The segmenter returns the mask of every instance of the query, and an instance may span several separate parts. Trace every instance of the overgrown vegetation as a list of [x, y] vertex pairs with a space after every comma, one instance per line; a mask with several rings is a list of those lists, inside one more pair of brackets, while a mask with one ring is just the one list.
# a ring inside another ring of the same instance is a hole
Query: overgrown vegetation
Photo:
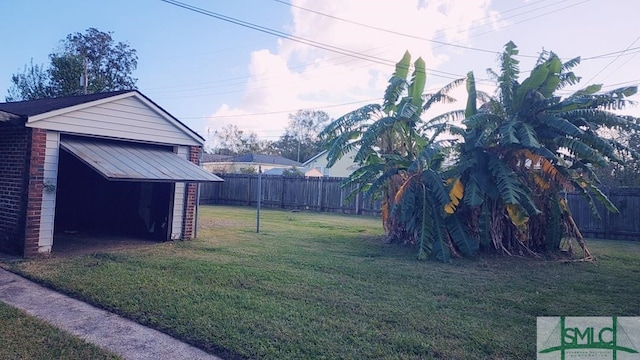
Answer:
[[104, 359], [118, 359], [118, 357], [79, 339], [50, 325], [38, 320], [0, 302], [0, 358], [5, 359]]
[[[497, 94], [493, 96], [477, 91], [473, 72], [433, 94], [423, 94], [426, 78], [424, 61], [415, 61], [413, 75], [408, 79], [410, 55], [406, 54], [398, 64], [385, 93], [383, 105], [368, 105], [347, 114], [328, 125], [321, 135], [328, 141], [328, 158], [332, 164], [349, 151], [359, 149], [355, 159], [363, 166], [350, 176], [346, 185], [356, 184], [370, 196], [381, 196], [383, 203], [383, 222], [389, 242], [417, 244], [419, 259], [429, 257], [448, 262], [452, 253], [472, 256], [479, 248], [511, 255], [539, 255], [562, 248], [571, 254], [574, 240], [580, 245], [585, 259], [592, 259], [562, 194], [568, 191], [579, 191], [598, 217], [594, 201], [602, 202], [609, 211], [618, 211], [600, 189], [600, 182], [594, 170], [612, 163], [622, 165], [640, 156], [629, 144], [603, 135], [602, 130], [629, 132], [640, 130], [640, 119], [613, 114], [610, 110], [624, 108], [628, 97], [638, 92], [634, 85], [602, 93], [600, 84], [590, 85], [564, 97], [558, 95], [559, 90], [578, 83], [580, 79], [571, 70], [580, 63], [579, 57], [563, 63], [554, 52], [542, 52], [529, 76], [521, 82], [517, 47], [510, 41], [505, 47], [498, 72], [489, 71], [497, 81]], [[420, 116], [434, 103], [454, 101], [447, 95], [450, 88], [465, 82], [468, 95], [466, 110], [452, 111], [425, 122]], [[454, 136], [455, 140], [442, 141], [438, 136], [445, 133]], [[449, 166], [443, 166], [448, 156]]]
[[255, 211], [249, 208], [203, 206], [201, 210], [199, 240], [159, 244], [124, 251], [102, 252], [80, 257], [33, 260], [12, 265], [14, 270], [62, 291], [161, 330], [226, 358], [304, 359], [456, 359], [535, 358], [536, 316], [576, 315], [611, 316], [638, 316], [640, 242], [591, 241], [591, 249], [599, 255], [597, 263], [569, 263], [552, 260], [545, 262], [488, 255], [474, 260], [460, 259], [446, 265], [435, 263], [423, 267], [415, 262], [413, 248], [384, 243], [384, 231], [376, 218], [262, 210], [261, 234], [255, 233]]

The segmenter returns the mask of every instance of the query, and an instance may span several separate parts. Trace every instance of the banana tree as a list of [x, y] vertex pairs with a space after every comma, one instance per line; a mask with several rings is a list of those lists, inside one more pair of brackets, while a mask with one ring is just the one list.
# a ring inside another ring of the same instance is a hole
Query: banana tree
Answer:
[[575, 238], [584, 250], [585, 257], [591, 256], [573, 219], [563, 194], [569, 191], [579, 191], [596, 214], [595, 201], [601, 201], [609, 211], [618, 211], [600, 189], [593, 168], [623, 160], [617, 155], [621, 151], [633, 154], [633, 150], [614, 140], [604, 138], [598, 133], [602, 128], [623, 130], [639, 128], [637, 119], [612, 114], [608, 109], [624, 106], [627, 97], [636, 93], [636, 87], [628, 87], [600, 94], [600, 85], [591, 85], [565, 98], [556, 95], [557, 91], [581, 80], [570, 70], [581, 62], [579, 57], [563, 63], [554, 52], [543, 52], [530, 75], [520, 84], [517, 46], [509, 41], [501, 55], [501, 73], [492, 73], [498, 82], [498, 95], [477, 107], [477, 93], [472, 72], [467, 75], [468, 99], [462, 135], [464, 142], [460, 145], [458, 165], [450, 175], [463, 183], [463, 212], [472, 219], [470, 232], [484, 244], [505, 253], [536, 254], [559, 247], [563, 235]]
[[[434, 104], [455, 101], [448, 94], [454, 87], [463, 83], [464, 79], [456, 80], [436, 92], [423, 94], [426, 81], [425, 62], [419, 57], [413, 64], [413, 72], [408, 79], [412, 56], [407, 52], [397, 64], [384, 95], [383, 103], [366, 105], [337, 119], [327, 126], [320, 136], [328, 143], [328, 167], [348, 152], [357, 149], [354, 160], [362, 166], [345, 181], [345, 186], [356, 184], [358, 190], [369, 196], [379, 196], [382, 200], [382, 220], [389, 242], [397, 242], [419, 244], [419, 258], [431, 257], [446, 261], [456, 242], [451, 240], [450, 234], [465, 234], [460, 222], [445, 220], [444, 206], [448, 203], [447, 190], [444, 181], [439, 174], [439, 168], [444, 158], [444, 150], [436, 140], [437, 136], [451, 127], [450, 120], [463, 118], [463, 110], [443, 114], [427, 121], [422, 120], [421, 115]], [[475, 251], [473, 245], [461, 247], [463, 254], [471, 254]], [[467, 237], [460, 241], [471, 239]]]

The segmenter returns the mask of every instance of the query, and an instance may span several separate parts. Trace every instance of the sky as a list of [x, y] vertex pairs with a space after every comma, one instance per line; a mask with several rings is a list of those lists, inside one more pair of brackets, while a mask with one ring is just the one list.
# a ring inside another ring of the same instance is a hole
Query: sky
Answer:
[[[0, 101], [6, 96], [12, 74], [20, 72], [33, 59], [34, 64], [48, 64], [48, 56], [69, 33], [82, 32], [91, 27], [111, 32], [115, 41], [125, 42], [138, 51], [138, 68], [133, 74], [141, 92], [208, 140], [214, 132], [232, 123], [245, 131], [255, 132], [261, 139], [276, 141], [283, 133], [290, 115], [301, 109], [324, 110], [334, 119], [368, 103], [379, 103], [395, 64], [407, 50], [415, 58], [422, 57], [427, 65], [427, 89], [434, 91], [472, 70], [482, 90], [493, 92], [493, 82], [487, 74], [486, 68], [498, 69], [498, 55], [509, 40], [519, 47], [522, 76], [526, 76], [542, 50], [555, 51], [564, 61], [580, 56], [583, 62], [573, 71], [583, 79], [579, 86], [562, 90], [562, 95], [594, 83], [604, 84], [604, 90], [640, 83], [640, 0], [196, 0], [178, 1], [196, 12], [161, 0], [120, 0], [98, 1], [74, 0], [0, 0], [0, 43], [4, 44], [0, 64]], [[435, 108], [429, 117], [453, 108], [463, 108], [467, 97], [463, 87], [452, 93], [459, 103]], [[630, 107], [621, 113], [640, 117], [640, 107]]]

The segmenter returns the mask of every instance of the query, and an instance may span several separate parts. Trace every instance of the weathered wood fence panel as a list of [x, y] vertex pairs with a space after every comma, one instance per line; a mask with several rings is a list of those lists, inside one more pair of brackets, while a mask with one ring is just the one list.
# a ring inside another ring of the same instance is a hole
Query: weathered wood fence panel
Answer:
[[[377, 215], [381, 213], [380, 201], [375, 201], [360, 195], [346, 201], [353, 188], [341, 188], [342, 178], [309, 178], [262, 175], [262, 206], [275, 208], [372, 215]], [[577, 193], [567, 194], [567, 199], [576, 223], [585, 237], [628, 240], [640, 240], [640, 188], [612, 188], [604, 191], [621, 213], [610, 213], [599, 203], [595, 203], [600, 215], [600, 219], [593, 215], [585, 200]], [[256, 206], [258, 176], [242, 174], [222, 174], [225, 183], [206, 183], [201, 186], [200, 199], [201, 204], [214, 204]]]
[[620, 213], [612, 213], [607, 210], [600, 203], [596, 202], [596, 207], [600, 215], [600, 219], [594, 215], [584, 199], [577, 193], [573, 193], [567, 194], [567, 199], [572, 213], [577, 225], [585, 237], [593, 237], [609, 239], [632, 240], [636, 240], [640, 241], [640, 188], [611, 188], [603, 191], [618, 209]]
[[[380, 201], [374, 201], [358, 194], [351, 199], [347, 199], [353, 188], [342, 188], [341, 183], [344, 178], [300, 177], [290, 177], [263, 175], [262, 180], [261, 206], [275, 208], [318, 211], [370, 215], [380, 214]], [[206, 183], [201, 185], [200, 204], [214, 204], [256, 206], [257, 202], [257, 195], [258, 175], [250, 174], [219, 174], [225, 181], [221, 183]]]

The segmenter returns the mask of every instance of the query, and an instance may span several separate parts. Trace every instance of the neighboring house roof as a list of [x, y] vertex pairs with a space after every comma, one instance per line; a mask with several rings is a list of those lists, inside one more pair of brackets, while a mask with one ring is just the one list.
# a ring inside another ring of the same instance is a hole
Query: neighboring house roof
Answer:
[[[283, 175], [284, 171], [288, 170], [284, 168], [273, 168], [263, 172], [263, 174], [268, 175]], [[309, 177], [322, 177], [323, 175], [321, 172], [316, 169], [309, 169], [311, 170], [307, 170], [304, 174], [304, 176]]]
[[328, 151], [327, 150], [323, 150], [323, 151], [315, 155], [303, 163], [302, 166], [306, 166], [305, 167], [312, 163], [313, 161], [319, 158], [324, 155], [325, 157]]
[[234, 157], [230, 155], [228, 155], [227, 155], [203, 153], [201, 157], [201, 164], [205, 163], [220, 162], [229, 162]]
[[292, 160], [280, 156], [257, 154], [252, 153], [248, 154], [235, 156], [229, 161], [236, 163], [251, 163], [270, 164], [292, 166], [300, 167], [302, 164], [296, 161]]
[[283, 175], [285, 168], [273, 168], [263, 172], [263, 174], [268, 175]]
[[203, 144], [205, 139], [169, 113], [137, 90], [122, 90], [118, 91], [52, 98], [12, 102], [0, 103], [0, 121], [10, 121], [14, 122], [18, 120], [24, 123], [30, 124], [50, 116], [56, 115], [88, 107], [108, 101], [125, 98], [132, 97], [136, 98], [144, 103], [198, 143]]

